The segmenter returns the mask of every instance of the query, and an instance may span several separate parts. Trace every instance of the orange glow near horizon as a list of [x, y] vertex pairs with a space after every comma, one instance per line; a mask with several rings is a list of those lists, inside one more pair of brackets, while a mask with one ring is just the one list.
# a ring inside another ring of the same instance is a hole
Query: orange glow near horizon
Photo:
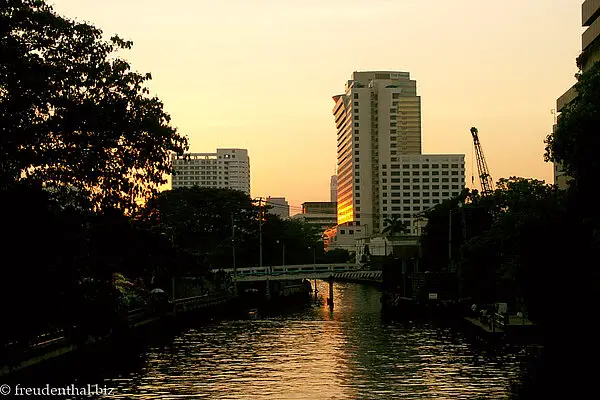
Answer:
[[355, 70], [407, 70], [417, 82], [417, 90], [422, 99], [422, 146], [424, 153], [466, 154], [468, 185], [471, 181], [472, 146], [470, 127], [477, 126], [491, 175], [496, 179], [513, 176], [533, 177], [552, 183], [553, 167], [543, 161], [544, 139], [552, 129], [556, 101], [575, 81], [575, 60], [581, 49], [581, 0], [542, 0], [490, 2], [468, 0], [440, 1], [407, 0], [403, 1], [307, 0], [301, 3], [277, 0], [222, 0], [180, 0], [176, 4], [155, 0], [102, 0], [50, 0], [59, 14], [94, 24], [109, 36], [116, 33], [134, 42], [133, 50], [121, 52], [135, 70], [152, 73], [151, 92], [159, 97], [172, 117], [172, 124], [189, 137], [191, 152], [211, 152], [223, 147], [248, 148], [251, 167], [252, 197], [285, 196], [291, 205], [291, 215], [299, 213], [304, 201], [329, 201], [330, 176], [336, 173], [336, 130], [331, 110], [331, 97], [343, 92], [345, 83]]

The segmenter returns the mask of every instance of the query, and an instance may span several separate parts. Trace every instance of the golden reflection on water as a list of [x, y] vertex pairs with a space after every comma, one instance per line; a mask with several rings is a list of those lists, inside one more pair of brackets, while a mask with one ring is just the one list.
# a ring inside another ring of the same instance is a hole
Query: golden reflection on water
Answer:
[[[190, 330], [175, 338], [172, 347], [165, 349], [149, 349], [144, 367], [125, 378], [108, 378], [105, 383], [117, 388], [116, 398], [156, 399], [161, 398], [251, 399], [467, 399], [496, 399], [506, 397], [509, 380], [516, 377], [518, 370], [517, 362], [512, 358], [474, 360], [474, 354], [465, 338], [449, 330], [440, 330], [425, 326], [384, 324], [380, 316], [379, 292], [373, 287], [349, 284], [335, 284], [334, 289], [335, 308], [331, 313], [325, 301], [309, 310], [279, 317], [226, 321]], [[327, 283], [319, 282], [319, 292], [328, 297]]]

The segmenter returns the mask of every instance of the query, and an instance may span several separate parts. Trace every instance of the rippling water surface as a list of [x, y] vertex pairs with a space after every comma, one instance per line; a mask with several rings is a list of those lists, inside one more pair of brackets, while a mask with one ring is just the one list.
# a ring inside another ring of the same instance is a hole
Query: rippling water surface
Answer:
[[[116, 388], [113, 398], [132, 399], [187, 398], [208, 399], [501, 399], [507, 397], [510, 381], [518, 377], [519, 367], [515, 356], [487, 354], [454, 329], [420, 324], [383, 322], [380, 313], [380, 293], [376, 288], [354, 284], [335, 284], [335, 309], [332, 314], [326, 305], [316, 305], [301, 311], [273, 317], [261, 317], [251, 320], [226, 320], [184, 331], [165, 346], [147, 348], [137, 365], [102, 371], [101, 383]], [[327, 283], [319, 283], [321, 293], [327, 293]]]

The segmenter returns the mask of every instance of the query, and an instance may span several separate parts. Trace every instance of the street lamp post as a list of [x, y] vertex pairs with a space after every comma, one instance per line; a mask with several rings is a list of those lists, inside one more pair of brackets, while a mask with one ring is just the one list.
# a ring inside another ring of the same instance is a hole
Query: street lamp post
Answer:
[[[171, 301], [173, 309], [172, 309], [174, 314], [175, 312], [175, 301], [176, 297], [175, 292], [175, 276], [176, 275], [172, 274], [171, 279]], [[170, 235], [170, 239], [173, 250], [175, 248], [174, 239], [174, 233], [171, 229]], [[167, 233], [163, 232], [162, 235], [167, 236], [168, 236]], [[154, 281], [154, 276], [153, 279]]]
[[279, 245], [280, 242], [282, 245], [282, 267], [285, 267], [285, 243], [284, 245], [283, 241], [278, 240], [276, 241]]
[[309, 246], [308, 248], [310, 251], [311, 247], [313, 251], [313, 264], [316, 265], [316, 246], [313, 247]]
[[459, 299], [461, 299], [463, 290], [462, 285], [462, 265], [464, 258], [464, 250], [463, 248], [467, 237], [466, 226], [466, 221], [465, 214], [464, 203], [461, 202], [458, 204], [460, 212], [462, 229], [462, 240], [460, 248], [460, 260], [457, 269], [458, 292], [457, 295]]
[[263, 212], [262, 205], [262, 199], [260, 196], [259, 201], [259, 253], [259, 267], [260, 271], [262, 271], [263, 263], [262, 233]]
[[232, 245], [232, 259], [234, 274], [235, 276], [237, 273], [236, 265], [235, 252], [235, 231], [236, 225], [235, 227], [234, 221], [233, 214], [231, 214], [232, 228], [232, 235], [231, 239]]
[[450, 206], [449, 213], [448, 234], [448, 257], [449, 267], [450, 271], [453, 271], [452, 252], [452, 209]]
[[233, 279], [233, 283], [234, 295], [237, 296], [237, 271], [235, 253], [235, 227], [233, 213], [231, 214], [232, 228], [232, 236], [231, 240], [232, 242], [232, 254], [233, 272], [234, 276]]

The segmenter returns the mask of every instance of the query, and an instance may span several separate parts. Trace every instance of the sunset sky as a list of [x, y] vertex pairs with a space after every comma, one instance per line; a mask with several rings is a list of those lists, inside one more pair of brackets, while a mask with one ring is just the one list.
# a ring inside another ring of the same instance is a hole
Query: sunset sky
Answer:
[[152, 73], [151, 91], [163, 101], [175, 127], [190, 138], [190, 152], [212, 152], [217, 148], [248, 148], [251, 161], [251, 196], [286, 196], [295, 215], [303, 201], [329, 201], [329, 177], [336, 172], [336, 132], [331, 111], [334, 104], [331, 96], [342, 93], [352, 71], [375, 70], [410, 71], [422, 100], [423, 153], [465, 153], [470, 184], [472, 152], [470, 127], [476, 125], [493, 179], [512, 176], [534, 177], [552, 183], [552, 166], [543, 161], [544, 138], [551, 130], [556, 99], [575, 82], [576, 60], [581, 48], [581, 0], [393, 0], [306, 0], [302, 1], [274, 0], [51, 0], [57, 13], [96, 25], [108, 36], [116, 33], [134, 42], [133, 50], [122, 53], [136, 71]]

